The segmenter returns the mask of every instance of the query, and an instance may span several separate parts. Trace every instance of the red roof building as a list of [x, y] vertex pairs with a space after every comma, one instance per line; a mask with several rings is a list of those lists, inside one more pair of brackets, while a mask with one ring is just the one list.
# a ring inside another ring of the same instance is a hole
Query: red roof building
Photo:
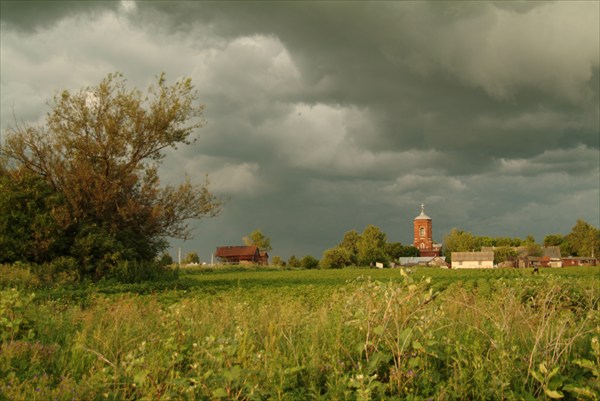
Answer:
[[222, 263], [233, 264], [259, 264], [264, 265], [268, 264], [268, 254], [265, 252], [261, 252], [257, 246], [224, 246], [222, 247], [218, 247], [214, 256]]

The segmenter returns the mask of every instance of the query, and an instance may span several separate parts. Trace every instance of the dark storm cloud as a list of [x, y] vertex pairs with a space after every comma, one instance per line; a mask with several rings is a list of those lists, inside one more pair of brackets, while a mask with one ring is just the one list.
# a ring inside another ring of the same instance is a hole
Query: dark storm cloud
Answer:
[[3, 1], [0, 4], [0, 21], [10, 29], [16, 29], [25, 32], [32, 32], [41, 29], [46, 29], [52, 27], [52, 25], [66, 17], [80, 15], [90, 15], [107, 10], [114, 10], [118, 8], [120, 2], [114, 1], [87, 1], [83, 0], [77, 1], [37, 1], [33, 0], [21, 1]]
[[488, 3], [358, 3], [329, 2], [318, 4], [301, 2], [292, 4], [252, 3], [208, 3], [175, 5], [158, 3], [143, 4], [167, 14], [173, 29], [188, 29], [198, 23], [213, 26], [215, 33], [231, 37], [256, 34], [275, 35], [288, 50], [301, 73], [306, 92], [293, 94], [308, 102], [318, 102], [371, 108], [375, 129], [370, 133], [350, 132], [355, 141], [370, 150], [393, 149], [397, 150], [433, 148], [450, 152], [456, 164], [465, 153], [484, 153], [477, 162], [482, 168], [498, 157], [527, 157], [542, 153], [546, 148], [573, 147], [580, 143], [597, 147], [598, 117], [598, 37], [593, 34], [598, 18], [588, 4], [571, 5], [538, 3], [538, 8], [517, 3], [512, 7]]
[[345, 231], [373, 224], [380, 226], [392, 241], [411, 242], [412, 220], [423, 201], [434, 220], [435, 240], [455, 226], [483, 235], [537, 235], [568, 231], [578, 217], [598, 223], [599, 85], [599, 3], [589, 2], [126, 2], [2, 3], [2, 120], [9, 118], [13, 105], [20, 119], [35, 120], [45, 112], [44, 103], [56, 90], [94, 84], [109, 72], [122, 71], [133, 85], [145, 88], [161, 70], [171, 79], [191, 76], [206, 107], [207, 126], [198, 132], [198, 145], [169, 153], [161, 176], [165, 182], [178, 182], [185, 172], [200, 179], [208, 171], [214, 190], [231, 199], [220, 218], [199, 222], [196, 241], [182, 245], [208, 254], [217, 245], [240, 242], [242, 237], [258, 227], [273, 239], [276, 254], [319, 254], [340, 240]]

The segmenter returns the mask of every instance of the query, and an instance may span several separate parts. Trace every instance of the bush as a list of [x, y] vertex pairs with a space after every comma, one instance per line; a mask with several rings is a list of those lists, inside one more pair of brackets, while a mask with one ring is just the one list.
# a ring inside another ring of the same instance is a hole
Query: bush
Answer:
[[287, 266], [292, 267], [300, 267], [300, 260], [294, 255], [293, 255], [288, 259]]
[[40, 284], [40, 280], [36, 275], [32, 273], [29, 265], [20, 263], [16, 263], [12, 265], [6, 264], [0, 264], [0, 288], [32, 288], [36, 287]]
[[28, 329], [30, 323], [25, 316], [25, 311], [36, 295], [32, 294], [24, 294], [16, 289], [12, 288], [4, 291], [0, 291], [0, 343], [28, 337], [31, 334]]
[[273, 256], [271, 263], [272, 266], [283, 267], [284, 267], [286, 263], [280, 258], [282, 257], [275, 255], [277, 256]]
[[305, 269], [314, 269], [318, 268], [319, 262], [317, 259], [309, 255], [303, 257], [300, 262], [300, 266]]
[[335, 248], [331, 248], [325, 251], [322, 259], [320, 262], [320, 266], [325, 269], [336, 268], [342, 268], [349, 265], [351, 262], [351, 254], [347, 249], [340, 247]]
[[50, 285], [62, 285], [76, 282], [80, 280], [80, 266], [76, 259], [69, 257], [58, 257], [50, 262], [39, 265], [32, 265], [32, 271], [37, 275], [41, 282]]

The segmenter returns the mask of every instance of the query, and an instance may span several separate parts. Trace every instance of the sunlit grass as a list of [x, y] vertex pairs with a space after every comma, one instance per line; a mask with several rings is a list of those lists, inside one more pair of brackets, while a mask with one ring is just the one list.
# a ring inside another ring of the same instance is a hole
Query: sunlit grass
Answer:
[[283, 400], [314, 399], [422, 399], [451, 400], [474, 399], [543, 399], [562, 395], [564, 399], [595, 399], [598, 389], [597, 365], [600, 355], [594, 346], [600, 337], [598, 268], [551, 269], [536, 275], [525, 269], [454, 271], [418, 268], [407, 271], [396, 269], [350, 269], [319, 271], [231, 271], [182, 273], [178, 283], [106, 284], [70, 290], [38, 289], [1, 290], [0, 399], [62, 400], [207, 399]]

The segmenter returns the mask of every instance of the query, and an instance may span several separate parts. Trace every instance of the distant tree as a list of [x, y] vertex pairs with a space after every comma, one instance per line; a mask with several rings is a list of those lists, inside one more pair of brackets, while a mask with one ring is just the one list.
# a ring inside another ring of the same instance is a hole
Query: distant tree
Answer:
[[517, 257], [517, 252], [514, 247], [506, 246], [502, 246], [494, 249], [494, 264], [502, 263], [508, 261], [514, 261]]
[[516, 247], [521, 246], [522, 242], [523, 241], [519, 238], [501, 237], [497, 237], [499, 238], [495, 238], [495, 244], [492, 246], [500, 247], [505, 246]]
[[195, 252], [189, 252], [186, 256], [183, 261], [184, 264], [196, 264], [200, 263], [200, 259], [198, 254]]
[[327, 249], [324, 253], [320, 263], [321, 268], [327, 269], [334, 268], [342, 268], [347, 266], [351, 264], [351, 257], [350, 252], [346, 249], [338, 246], [338, 247]]
[[307, 255], [302, 258], [300, 262], [300, 266], [305, 269], [314, 269], [318, 267], [319, 265], [319, 261], [315, 258], [309, 255]]
[[394, 243], [386, 243], [385, 250], [388, 260], [393, 260], [397, 261], [401, 257], [418, 257], [420, 254], [419, 249], [411, 245], [403, 245], [399, 241]]
[[289, 257], [287, 264], [290, 267], [300, 267], [300, 260], [294, 255], [293, 255]]
[[476, 237], [476, 239], [477, 247], [481, 248], [482, 247], [492, 247], [497, 246], [497, 239], [495, 238], [490, 237], [486, 236], [479, 236], [481, 237]]
[[365, 266], [378, 262], [387, 262], [388, 260], [385, 250], [386, 240], [386, 234], [382, 232], [379, 228], [373, 225], [368, 225], [360, 236], [357, 245], [357, 253], [358, 263]]
[[510, 246], [515, 247], [520, 246], [522, 241], [518, 238], [502, 237], [476, 236], [475, 241], [474, 249], [479, 249], [482, 247], [495, 247]]
[[561, 234], [550, 234], [545, 237], [543, 243], [544, 246], [556, 246], [560, 247], [560, 252], [562, 256], [568, 256], [572, 255], [576, 253], [572, 246], [571, 242], [568, 240], [568, 236], [565, 236]]
[[560, 234], [550, 234], [545, 237], [543, 241], [543, 245], [546, 246], [561, 246], [562, 244], [565, 240], [565, 236], [564, 236]]
[[177, 187], [160, 186], [158, 170], [166, 149], [190, 143], [189, 136], [203, 124], [201, 118], [203, 107], [197, 103], [197, 96], [189, 78], [168, 86], [163, 74], [145, 95], [137, 89], [129, 90], [120, 74], [110, 74], [97, 85], [74, 93], [64, 91], [56, 95], [50, 105], [51, 109], [44, 126], [24, 125], [9, 129], [2, 150], [8, 159], [10, 170], [26, 170], [45, 181], [53, 193], [61, 197], [64, 204], [59, 221], [71, 246], [60, 256], [74, 256], [84, 268], [83, 272], [100, 277], [122, 260], [153, 260], [168, 246], [167, 237], [187, 239], [191, 235], [189, 220], [216, 216], [221, 211], [221, 203], [208, 189], [208, 183], [194, 186], [189, 179]]
[[173, 264], [175, 262], [170, 254], [165, 252], [165, 253], [162, 254], [159, 259], [159, 264], [162, 266], [168, 266]]
[[398, 260], [399, 257], [403, 256], [404, 248], [404, 247], [401, 242], [395, 242], [393, 243], [386, 243], [384, 248], [387, 255], [390, 260]]
[[271, 264], [274, 266], [276, 266], [281, 267], [285, 265], [285, 263], [280, 256], [273, 256], [271, 260]]
[[452, 252], [465, 252], [477, 250], [478, 246], [476, 238], [469, 232], [467, 232], [453, 228], [449, 233], [444, 236], [443, 242], [444, 252], [448, 259]]
[[272, 250], [270, 242], [270, 238], [266, 237], [261, 230], [255, 230], [247, 236], [243, 238], [244, 243], [249, 246], [257, 246], [261, 251], [265, 251], [267, 252]]
[[600, 254], [600, 230], [593, 226], [583, 220], [579, 219], [571, 231], [566, 237], [564, 241], [574, 255], [584, 257], [598, 257]]
[[538, 257], [543, 255], [543, 251], [540, 245], [536, 243], [535, 239], [532, 235], [528, 235], [522, 243], [522, 246], [525, 246], [527, 251], [527, 256], [529, 256]]
[[360, 238], [360, 234], [354, 229], [345, 233], [342, 240], [338, 246], [345, 249], [349, 252], [351, 261], [350, 263], [355, 265], [358, 264], [358, 250], [357, 245]]
[[535, 239], [533, 235], [529, 234], [522, 242], [522, 245], [525, 246], [532, 244], [536, 244], [536, 243]]

